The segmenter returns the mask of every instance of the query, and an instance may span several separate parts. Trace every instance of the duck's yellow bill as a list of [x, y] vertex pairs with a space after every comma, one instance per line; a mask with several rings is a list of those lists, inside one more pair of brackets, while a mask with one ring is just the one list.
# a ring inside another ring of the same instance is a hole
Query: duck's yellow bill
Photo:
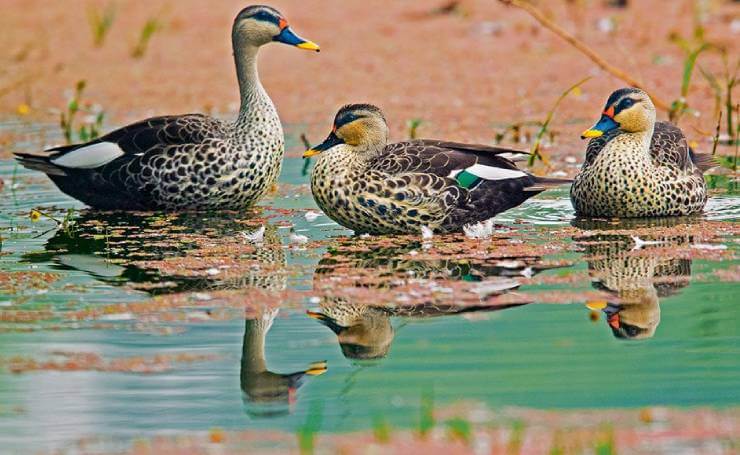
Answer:
[[306, 41], [296, 45], [296, 47], [307, 50], [318, 51], [316, 52], [320, 51], [320, 49], [319, 45], [311, 41]]
[[328, 369], [326, 360], [321, 362], [312, 363], [305, 372], [305, 374], [313, 376], [317, 376], [325, 373]]
[[598, 310], [602, 310], [608, 306], [608, 303], [604, 300], [591, 300], [586, 302], [586, 307], [591, 310], [598, 311]]
[[309, 149], [304, 152], [302, 156], [304, 157], [302, 158], [308, 158], [319, 154], [321, 151], [314, 149]]
[[589, 129], [585, 131], [581, 134], [582, 139], [583, 138], [596, 138], [601, 136], [604, 134], [603, 131], [598, 130], [594, 129]]

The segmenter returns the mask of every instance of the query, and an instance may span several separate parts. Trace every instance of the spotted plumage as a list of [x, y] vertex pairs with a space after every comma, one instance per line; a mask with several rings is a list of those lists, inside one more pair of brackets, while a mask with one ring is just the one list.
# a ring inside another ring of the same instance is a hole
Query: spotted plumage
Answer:
[[45, 172], [62, 191], [94, 208], [114, 210], [131, 210], [242, 209], [250, 206], [266, 193], [279, 174], [284, 150], [283, 131], [275, 107], [261, 84], [257, 73], [256, 60], [259, 48], [273, 40], [312, 50], [319, 50], [316, 45], [295, 35], [279, 12], [266, 6], [250, 6], [239, 12], [233, 24], [232, 39], [241, 97], [241, 109], [235, 122], [226, 122], [199, 114], [155, 117], [126, 126], [89, 143], [52, 148], [46, 155], [16, 154], [18, 159], [25, 167]]
[[486, 220], [501, 212], [516, 206], [548, 187], [569, 182], [565, 180], [539, 178], [517, 168], [508, 155], [524, 153], [502, 148], [433, 140], [418, 140], [388, 144], [388, 127], [380, 109], [372, 105], [347, 105], [337, 113], [332, 132], [324, 143], [306, 152], [305, 156], [320, 154], [311, 174], [311, 189], [318, 206], [332, 219], [357, 233], [390, 234], [419, 233], [424, 225], [438, 232], [460, 231], [464, 226]]
[[[651, 229], [670, 228], [692, 222], [691, 218], [664, 217], [626, 220], [616, 224], [609, 220], [576, 219], [575, 225], [587, 234], [573, 238], [583, 249], [594, 288], [616, 296], [601, 309], [606, 315], [607, 322], [615, 337], [623, 339], [641, 339], [653, 337], [660, 322], [660, 298], [675, 295], [688, 285], [691, 275], [691, 259], [682, 255], [672, 255], [668, 252], [685, 248], [692, 242], [692, 238], [678, 229], [676, 235], [662, 235], [650, 234]], [[612, 231], [639, 230], [648, 233], [633, 237]]]
[[655, 121], [655, 108], [648, 95], [638, 89], [622, 89], [613, 93], [608, 100], [602, 117], [595, 127], [585, 132], [584, 137], [592, 137], [587, 148], [585, 161], [571, 188], [571, 199], [578, 215], [596, 217], [645, 217], [690, 215], [701, 212], [707, 200], [707, 193], [703, 173], [713, 163], [710, 156], [696, 154], [690, 149], [682, 132], [673, 124]]

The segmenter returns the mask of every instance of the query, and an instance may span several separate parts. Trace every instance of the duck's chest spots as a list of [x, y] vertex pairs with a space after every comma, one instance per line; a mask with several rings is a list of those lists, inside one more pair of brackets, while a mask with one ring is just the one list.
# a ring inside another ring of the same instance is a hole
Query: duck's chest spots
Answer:
[[587, 216], [606, 216], [629, 217], [684, 215], [702, 210], [705, 200], [703, 178], [690, 175], [676, 168], [656, 165], [646, 153], [638, 152], [644, 146], [632, 137], [623, 137], [607, 146], [590, 166], [586, 167], [576, 178], [571, 189], [571, 198], [578, 213]]

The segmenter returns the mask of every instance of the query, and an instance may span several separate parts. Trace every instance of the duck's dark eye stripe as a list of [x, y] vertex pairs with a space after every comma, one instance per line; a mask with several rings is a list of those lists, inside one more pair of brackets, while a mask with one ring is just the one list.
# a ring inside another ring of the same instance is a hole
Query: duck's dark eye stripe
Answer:
[[273, 15], [265, 11], [260, 11], [255, 14], [251, 17], [256, 20], [268, 22], [275, 24], [279, 23], [278, 22], [278, 19]]
[[346, 124], [358, 119], [362, 117], [362, 116], [354, 114], [355, 113], [346, 113], [337, 118], [335, 122], [335, 126], [340, 127]]

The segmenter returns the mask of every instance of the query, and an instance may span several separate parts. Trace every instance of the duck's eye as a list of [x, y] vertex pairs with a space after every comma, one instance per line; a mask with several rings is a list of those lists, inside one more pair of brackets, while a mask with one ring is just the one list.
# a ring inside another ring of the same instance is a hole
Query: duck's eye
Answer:
[[619, 110], [620, 111], [627, 109], [631, 107], [635, 104], [635, 100], [634, 100], [630, 98], [626, 98], [620, 102], [618, 111]]

